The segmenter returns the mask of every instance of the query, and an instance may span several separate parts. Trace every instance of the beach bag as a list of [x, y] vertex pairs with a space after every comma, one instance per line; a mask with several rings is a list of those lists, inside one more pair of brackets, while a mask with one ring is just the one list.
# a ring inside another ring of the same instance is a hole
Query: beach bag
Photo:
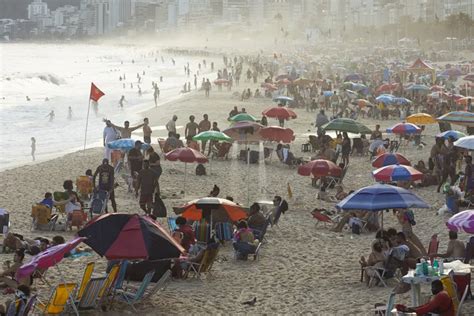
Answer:
[[359, 224], [355, 223], [353, 223], [351, 227], [351, 230], [353, 234], [360, 235], [361, 231], [361, 228]]
[[206, 170], [203, 164], [198, 164], [196, 168], [196, 174], [197, 176], [201, 176], [206, 175]]
[[159, 194], [155, 194], [155, 198], [152, 210], [152, 215], [153, 215], [158, 218], [158, 217], [165, 218], [167, 217], [167, 210], [165, 205]]

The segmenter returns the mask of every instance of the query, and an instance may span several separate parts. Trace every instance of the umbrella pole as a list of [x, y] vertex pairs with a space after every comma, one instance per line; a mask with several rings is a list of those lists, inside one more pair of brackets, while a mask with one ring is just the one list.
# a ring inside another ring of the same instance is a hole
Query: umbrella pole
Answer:
[[247, 166], [248, 164], [247, 173], [247, 205], [249, 205], [250, 197], [250, 184], [249, 180], [250, 172], [250, 150], [251, 149], [247, 148]]
[[383, 236], [383, 216], [384, 210], [382, 210], [381, 219], [381, 226], [382, 238]]
[[183, 194], [185, 197], [186, 185], [186, 179], [187, 167], [187, 163], [185, 161], [184, 177], [183, 190]]

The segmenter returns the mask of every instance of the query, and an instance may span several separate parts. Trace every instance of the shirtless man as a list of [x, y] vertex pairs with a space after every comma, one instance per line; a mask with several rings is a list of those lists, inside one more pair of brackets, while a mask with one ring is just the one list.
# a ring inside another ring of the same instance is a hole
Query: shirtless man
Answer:
[[134, 127], [130, 127], [130, 125], [129, 121], [125, 121], [124, 123], [124, 127], [121, 127], [116, 125], [111, 122], [111, 124], [114, 128], [120, 132], [121, 136], [121, 138], [131, 138], [131, 135], [133, 131], [143, 126], [145, 124], [141, 124]]

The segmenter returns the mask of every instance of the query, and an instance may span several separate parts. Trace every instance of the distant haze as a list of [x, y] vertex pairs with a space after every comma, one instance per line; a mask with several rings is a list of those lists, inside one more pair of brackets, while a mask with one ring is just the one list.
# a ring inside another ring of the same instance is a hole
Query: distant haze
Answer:
[[[27, 19], [27, 8], [29, 4], [33, 2], [33, 0], [0, 0], [0, 19], [8, 18], [9, 19]], [[47, 3], [50, 10], [54, 10], [60, 6], [69, 5], [73, 5], [79, 8], [80, 0], [42, 0]]]

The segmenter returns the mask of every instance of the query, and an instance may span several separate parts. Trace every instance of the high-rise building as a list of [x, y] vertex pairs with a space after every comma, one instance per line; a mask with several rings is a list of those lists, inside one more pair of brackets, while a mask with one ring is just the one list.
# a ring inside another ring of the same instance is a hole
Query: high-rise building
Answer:
[[249, 17], [249, 0], [223, 0], [223, 20], [227, 22], [238, 22], [247, 21]]
[[49, 12], [47, 3], [42, 2], [42, 0], [35, 0], [30, 4], [29, 4], [27, 8], [28, 12], [28, 19], [32, 20], [36, 17], [46, 16]]

